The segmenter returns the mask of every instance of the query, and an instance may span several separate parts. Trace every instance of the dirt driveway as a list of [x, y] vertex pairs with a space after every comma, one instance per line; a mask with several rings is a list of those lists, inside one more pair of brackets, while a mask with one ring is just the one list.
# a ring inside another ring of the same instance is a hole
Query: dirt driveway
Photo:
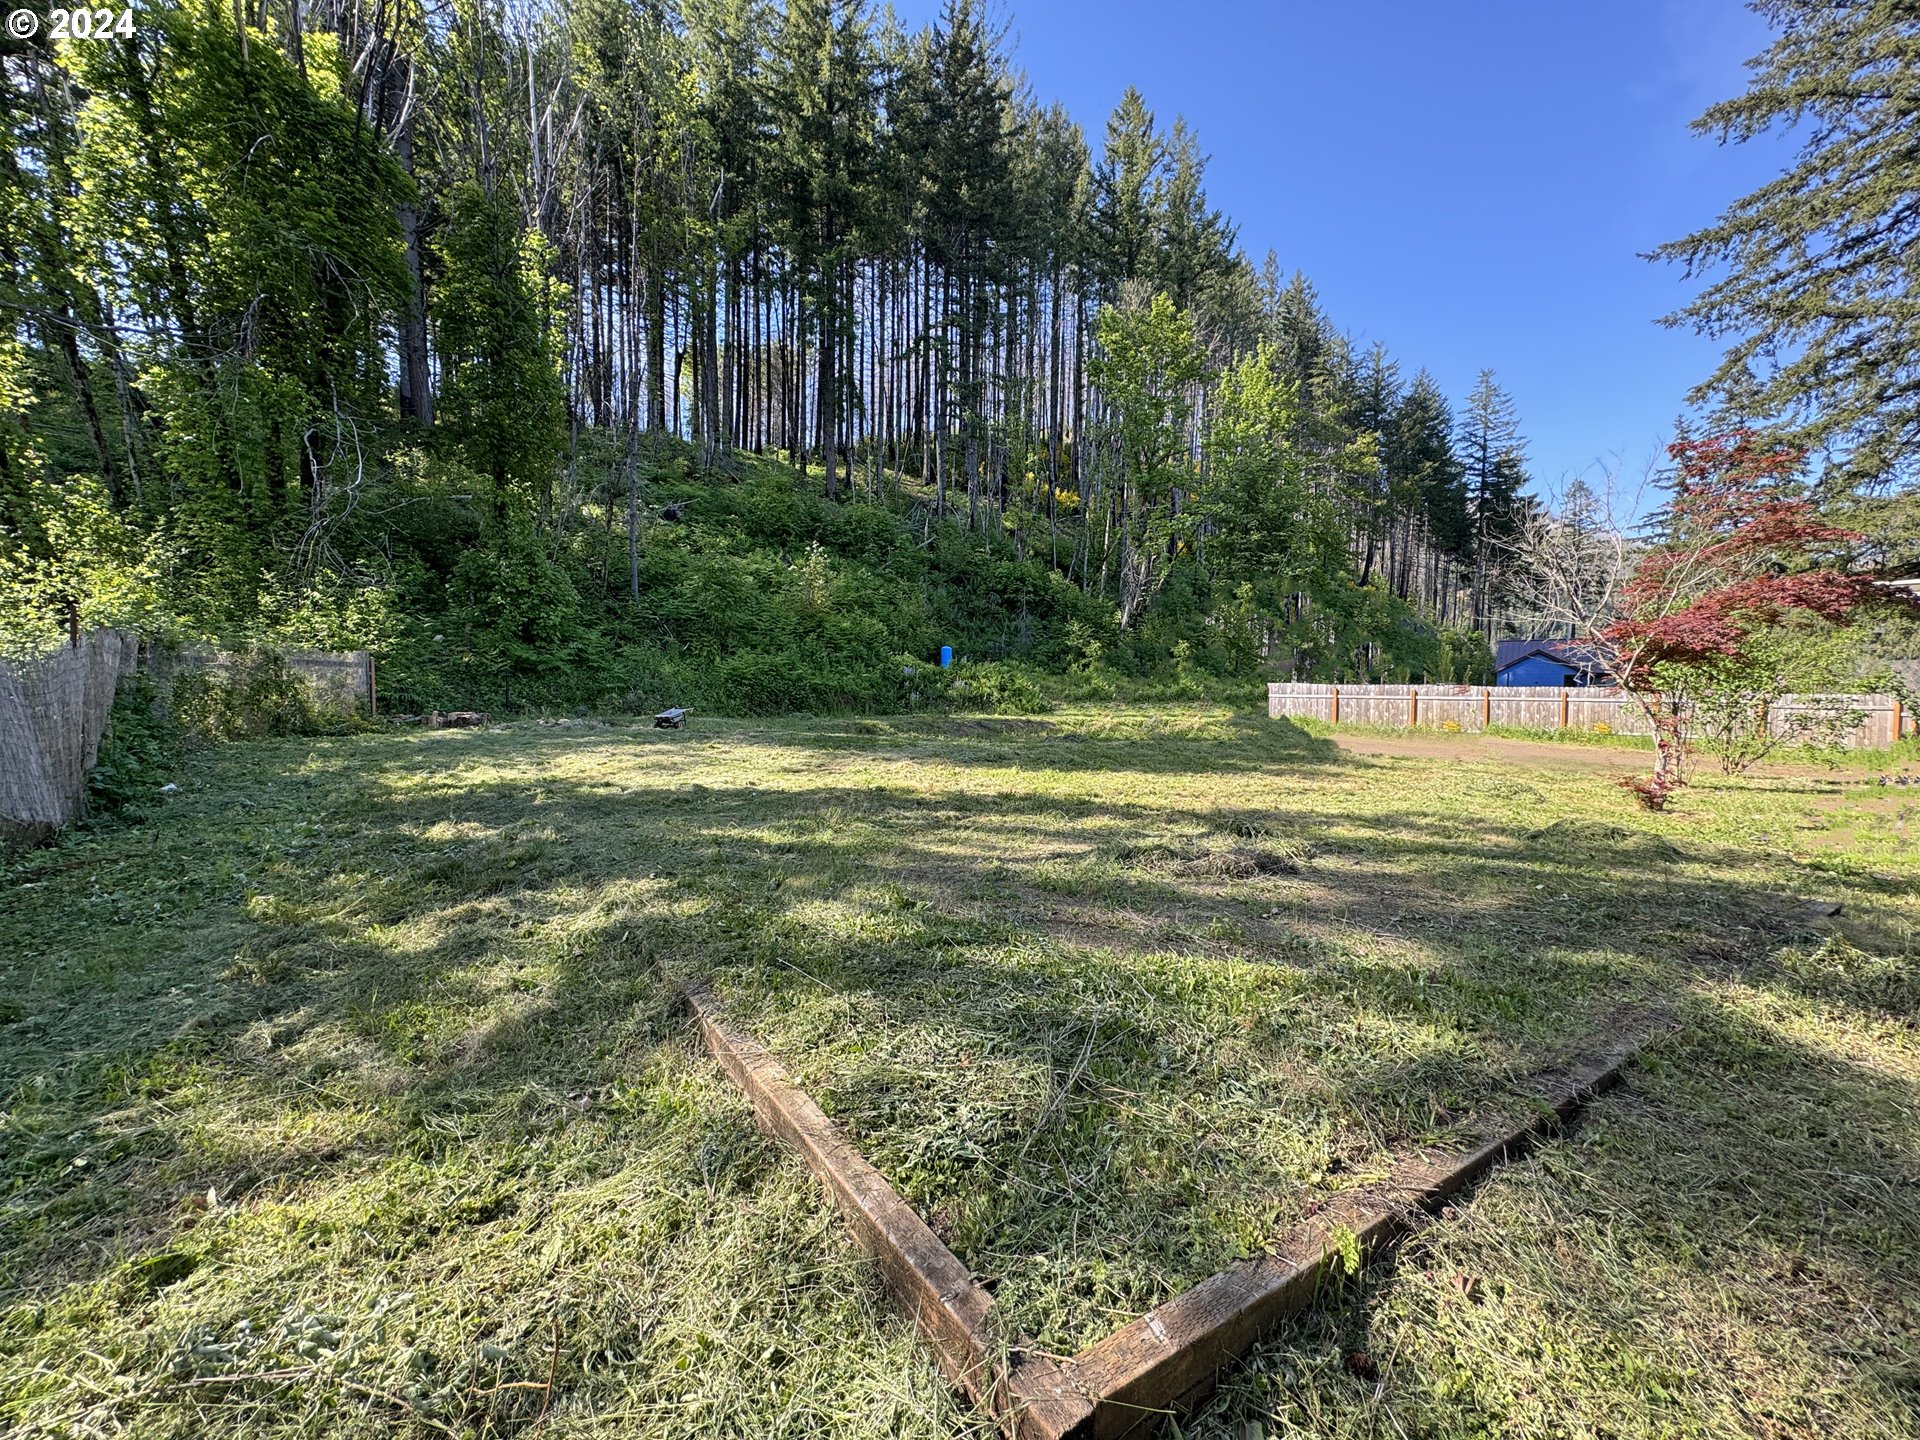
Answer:
[[[1653, 758], [1647, 749], [1425, 731], [1394, 733], [1336, 733], [1331, 737], [1340, 748], [1355, 755], [1470, 761], [1505, 761], [1518, 765], [1537, 765], [1593, 773], [1624, 775], [1650, 770]], [[1855, 795], [1864, 790], [1878, 788], [1881, 773], [1843, 765], [1836, 767], [1795, 758], [1758, 764], [1746, 773], [1749, 779], [1797, 783], [1813, 790]], [[1892, 782], [1876, 795], [1892, 811], [1920, 799], [1920, 766], [1898, 761], [1887, 768], [1886, 779]], [[1696, 752], [1691, 773], [1696, 780], [1719, 775], [1718, 765], [1710, 756]]]
[[1342, 749], [1355, 754], [1480, 761], [1507, 761], [1590, 771], [1629, 773], [1651, 767], [1651, 751], [1560, 742], [1522, 740], [1466, 733], [1410, 732], [1401, 734], [1361, 733], [1336, 733], [1331, 737]]

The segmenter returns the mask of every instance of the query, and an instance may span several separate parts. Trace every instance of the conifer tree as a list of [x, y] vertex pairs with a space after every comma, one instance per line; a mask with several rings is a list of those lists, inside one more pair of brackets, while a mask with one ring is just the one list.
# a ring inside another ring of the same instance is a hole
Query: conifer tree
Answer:
[[837, 497], [842, 424], [848, 411], [850, 385], [845, 362], [851, 346], [850, 275], [865, 238], [875, 144], [877, 86], [865, 0], [792, 0], [778, 33], [771, 71], [775, 132], [779, 136], [775, 185], [782, 209], [783, 234], [810, 316], [810, 328], [816, 347], [816, 424], [828, 498]]
[[1156, 224], [1154, 210], [1165, 163], [1165, 144], [1155, 128], [1154, 117], [1138, 90], [1129, 85], [1107, 122], [1104, 144], [1094, 172], [1095, 190], [1092, 225], [1100, 261], [1100, 272], [1110, 291], [1146, 273]]
[[1735, 144], [1790, 127], [1802, 138], [1798, 157], [1779, 177], [1732, 204], [1714, 223], [1653, 252], [1710, 281], [1692, 304], [1666, 320], [1731, 342], [1719, 367], [1689, 398], [1716, 405], [1727, 419], [1765, 424], [1798, 449], [1825, 452], [1835, 482], [1847, 486], [1920, 478], [1920, 222], [1920, 153], [1912, 134], [1920, 102], [1920, 6], [1909, 0], [1756, 0], [1750, 5], [1780, 32], [1772, 47], [1749, 63], [1753, 76], [1745, 94], [1712, 107], [1693, 123], [1695, 132]]
[[1416, 498], [1413, 512], [1424, 522], [1433, 544], [1444, 554], [1463, 555], [1469, 548], [1472, 532], [1464, 473], [1453, 445], [1454, 423], [1449, 403], [1431, 375], [1422, 369], [1411, 382], [1394, 415], [1387, 436], [1387, 464]]
[[1235, 232], [1219, 210], [1209, 208], [1203, 184], [1206, 159], [1200, 152], [1197, 139], [1183, 119], [1176, 118], [1172, 131], [1164, 141], [1165, 170], [1153, 193], [1153, 240], [1150, 276], [1155, 289], [1168, 295], [1177, 309], [1192, 310], [1226, 275], [1232, 262]]
[[1481, 371], [1460, 422], [1458, 446], [1473, 532], [1474, 583], [1473, 588], [1473, 622], [1482, 629], [1489, 624], [1503, 543], [1514, 534], [1521, 514], [1521, 492], [1527, 480], [1525, 450], [1514, 405], [1490, 369]]

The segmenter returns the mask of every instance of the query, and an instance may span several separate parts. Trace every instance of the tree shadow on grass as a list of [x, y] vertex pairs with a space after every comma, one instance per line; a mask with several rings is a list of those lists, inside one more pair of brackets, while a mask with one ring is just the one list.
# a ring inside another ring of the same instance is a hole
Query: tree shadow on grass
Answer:
[[[1671, 856], [1646, 847], [1529, 843], [1491, 822], [1414, 810], [1341, 818], [1341, 835], [1294, 874], [1235, 884], [1168, 874], [1133, 863], [1153, 837], [1321, 836], [1330, 822], [1306, 807], [1206, 806], [836, 783], [803, 789], [697, 781], [669, 791], [548, 774], [416, 784], [428, 758], [514, 763], [519, 746], [490, 741], [366, 766], [353, 746], [305, 767], [304, 795], [337, 793], [323, 842], [301, 851], [257, 835], [246, 902], [213, 901], [238, 944], [189, 963], [219, 1005], [169, 1042], [75, 1057], [36, 1041], [8, 1065], [22, 1132], [44, 1137], [102, 1127], [144, 1093], [158, 1100], [213, 1074], [279, 1123], [273, 1143], [211, 1144], [163, 1121], [77, 1179], [54, 1144], [17, 1185], [9, 1241], [34, 1253], [28, 1299], [96, 1274], [136, 1239], [148, 1250], [172, 1243], [185, 1170], [210, 1165], [231, 1192], [282, 1195], [344, 1175], [371, 1153], [404, 1154], [430, 1170], [482, 1137], [584, 1123], [572, 1097], [617, 1091], [630, 1058], [673, 1032], [672, 979], [715, 980], [956, 1242], [1026, 1291], [1029, 1307], [1150, 1303], [1169, 1275], [1123, 1263], [1141, 1250], [1136, 1222], [1174, 1216], [1167, 1268], [1213, 1263], [1223, 1235], [1254, 1246], [1305, 1192], [1347, 1184], [1393, 1142], [1439, 1135], [1466, 1109], [1515, 1101], [1521, 1076], [1556, 1057], [1622, 1000], [1702, 995], [1730, 979], [1804, 987], [1753, 959], [1795, 933], [1779, 886], [1730, 849]], [[1239, 919], [1250, 931], [1201, 954], [1060, 944], [1045, 922], [1063, 892], [1032, 883], [1047, 864], [1083, 864], [1099, 905], [1170, 919], [1173, 931]], [[1867, 1068], [1819, 1098], [1912, 1114], [1912, 1084]], [[298, 1138], [340, 1109], [366, 1121], [353, 1143]], [[661, 785], [698, 772], [686, 751], [663, 746], [645, 757]], [[1912, 1145], [1895, 1137], [1873, 1163], [1876, 1183], [1914, 1169]], [[1260, 930], [1249, 913], [1297, 890], [1307, 906]], [[117, 1232], [70, 1244], [107, 1202], [120, 1211]], [[1059, 1234], [1104, 1203], [1113, 1235]], [[1256, 1201], [1226, 1216], [1192, 1217], [1236, 1188]], [[1780, 1064], [1824, 1074], [1832, 1063], [1787, 1049]], [[1719, 1024], [1710, 1000], [1686, 1001], [1695, 1027]], [[1249, 1142], [1290, 1125], [1298, 1142], [1263, 1150]], [[93, 1183], [119, 1188], [64, 1207], [62, 1197]], [[506, 1179], [537, 1194], [543, 1179], [525, 1168]], [[1410, 907], [1407, 875], [1432, 870]], [[1809, 1215], [1805, 1244], [1831, 1239]], [[1071, 1268], [1107, 1267], [1091, 1285]]]

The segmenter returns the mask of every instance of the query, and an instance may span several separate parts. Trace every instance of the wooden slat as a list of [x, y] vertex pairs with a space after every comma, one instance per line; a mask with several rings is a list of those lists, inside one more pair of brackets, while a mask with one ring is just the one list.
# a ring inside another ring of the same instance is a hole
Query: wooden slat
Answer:
[[1796, 737], [1794, 720], [1799, 716], [1811, 716], [1824, 722], [1838, 716], [1857, 716], [1857, 722], [1845, 734], [1844, 744], [1851, 748], [1884, 748], [1898, 740], [1896, 713], [1898, 701], [1891, 695], [1841, 695], [1807, 694], [1781, 697], [1769, 707], [1768, 718], [1770, 731], [1777, 736]]
[[1491, 1135], [1461, 1152], [1417, 1154], [1397, 1163], [1386, 1182], [1337, 1197], [1326, 1209], [1288, 1234], [1272, 1253], [1244, 1261], [1186, 1291], [1067, 1362], [1068, 1378], [1096, 1400], [1089, 1440], [1150, 1434], [1169, 1414], [1187, 1413], [1211, 1393], [1221, 1370], [1269, 1330], [1308, 1307], [1342, 1262], [1340, 1241], [1350, 1233], [1363, 1260], [1392, 1245], [1419, 1225], [1425, 1216], [1504, 1159], [1524, 1154], [1593, 1097], [1612, 1087], [1642, 1042], [1636, 1039], [1568, 1072], [1549, 1087], [1547, 1112], [1526, 1123]]
[[1414, 687], [1418, 697], [1418, 719], [1421, 727], [1436, 729], [1451, 727], [1462, 732], [1478, 732], [1484, 728], [1484, 687], [1461, 685], [1426, 685]]
[[[1592, 732], [1602, 724], [1611, 734], [1651, 735], [1652, 724], [1635, 698], [1617, 687], [1494, 686], [1474, 687], [1451, 685], [1391, 686], [1340, 685], [1336, 715], [1333, 686], [1277, 681], [1267, 686], [1270, 717], [1296, 716], [1391, 727], [1456, 725], [1463, 731], [1479, 731], [1488, 724]], [[1878, 694], [1833, 696], [1807, 695], [1781, 697], [1771, 708], [1772, 727], [1781, 734], [1791, 733], [1790, 717], [1797, 712], [1858, 711], [1861, 721], [1842, 740], [1850, 748], [1878, 748], [1893, 744], [1903, 731], [1902, 710], [1896, 697]]]
[[943, 1371], [1017, 1440], [1057, 1440], [1086, 1434], [1093, 1408], [1051, 1359], [997, 1338], [988, 1320], [993, 1299], [873, 1166], [856, 1152], [838, 1126], [799, 1088], [765, 1049], [729, 1025], [720, 1004], [707, 989], [695, 985], [685, 992], [707, 1048], [752, 1104], [759, 1123], [821, 1179], [848, 1220], [857, 1242], [877, 1263], [888, 1289], [910, 1314], [932, 1348]]
[[1333, 686], [1300, 682], [1275, 682], [1268, 685], [1270, 717], [1294, 716], [1331, 720], [1333, 716]]

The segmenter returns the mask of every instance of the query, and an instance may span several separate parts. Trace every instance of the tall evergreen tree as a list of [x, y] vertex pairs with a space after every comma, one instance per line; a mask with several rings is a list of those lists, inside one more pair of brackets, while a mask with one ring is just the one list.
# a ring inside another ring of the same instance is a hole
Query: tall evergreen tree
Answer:
[[1231, 267], [1235, 232], [1219, 210], [1209, 208], [1203, 183], [1206, 160], [1184, 119], [1176, 118], [1172, 131], [1164, 141], [1165, 171], [1153, 192], [1153, 242], [1149, 277], [1156, 290], [1168, 295], [1177, 309], [1192, 310], [1209, 290], [1223, 280]]
[[1423, 369], [1412, 381], [1397, 408], [1388, 433], [1387, 464], [1417, 498], [1414, 511], [1426, 524], [1432, 543], [1443, 553], [1460, 556], [1469, 550], [1473, 530], [1464, 471], [1454, 447], [1454, 423], [1450, 405], [1432, 376]]
[[1695, 301], [1667, 320], [1731, 342], [1719, 367], [1690, 398], [1714, 404], [1732, 420], [1770, 424], [1795, 447], [1827, 452], [1836, 481], [1851, 485], [1920, 479], [1920, 147], [1914, 140], [1915, 113], [1920, 112], [1920, 7], [1911, 0], [1753, 0], [1751, 7], [1780, 32], [1772, 47], [1749, 63], [1753, 76], [1746, 94], [1711, 107], [1694, 124], [1695, 132], [1738, 143], [1774, 130], [1797, 129], [1802, 137], [1800, 155], [1782, 175], [1731, 205], [1714, 223], [1653, 253], [1711, 279]]
[[816, 422], [828, 497], [838, 496], [837, 464], [843, 447], [842, 425], [848, 414], [850, 383], [846, 362], [852, 339], [851, 274], [866, 235], [870, 174], [875, 158], [878, 87], [865, 0], [792, 0], [778, 35], [772, 69], [776, 132], [779, 137], [777, 192], [783, 207], [784, 236], [809, 310], [816, 347]]
[[[996, 37], [987, 27], [981, 0], [948, 0], [930, 38], [930, 102], [927, 126], [927, 179], [925, 211], [929, 252], [942, 270], [942, 317], [948, 347], [942, 388], [953, 400], [962, 441], [961, 469], [966, 490], [969, 526], [981, 524], [983, 429], [992, 360], [986, 342], [993, 283], [1014, 212], [1012, 166], [1007, 142], [1011, 85]], [[944, 406], [938, 427], [944, 435], [949, 419]]]
[[1095, 187], [1092, 228], [1099, 256], [1100, 272], [1110, 289], [1146, 274], [1155, 230], [1155, 207], [1166, 158], [1164, 141], [1156, 131], [1154, 117], [1138, 90], [1129, 85], [1106, 125], [1104, 145], [1094, 171]]
[[1488, 626], [1505, 543], [1515, 533], [1521, 514], [1521, 492], [1527, 480], [1525, 450], [1514, 405], [1490, 369], [1481, 371], [1461, 417], [1458, 446], [1473, 532], [1474, 580], [1473, 597], [1475, 624]]

